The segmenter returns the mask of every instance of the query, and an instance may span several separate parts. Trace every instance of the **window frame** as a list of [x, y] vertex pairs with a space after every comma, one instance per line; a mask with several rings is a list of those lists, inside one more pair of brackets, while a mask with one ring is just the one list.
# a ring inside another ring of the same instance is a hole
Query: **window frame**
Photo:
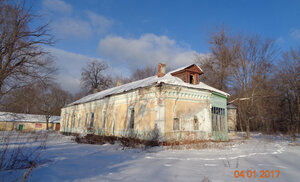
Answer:
[[90, 129], [93, 129], [94, 127], [94, 120], [95, 116], [94, 112], [91, 112], [90, 119], [90, 126], [89, 124]]
[[179, 118], [173, 118], [173, 130], [175, 131], [179, 131], [180, 129], [180, 122]]
[[102, 112], [102, 128], [105, 129], [106, 123], [107, 110], [105, 108]]
[[129, 118], [128, 122], [129, 120], [128, 124], [128, 128], [130, 129], [134, 129], [134, 127], [135, 123], [134, 125], [135, 119], [135, 111], [134, 107], [130, 107], [129, 110]]
[[72, 128], [76, 127], [75, 126], [75, 122], [76, 118], [75, 112], [73, 112], [72, 117], [71, 129]]
[[226, 130], [226, 110], [227, 109], [223, 108], [212, 106], [211, 110], [212, 126], [212, 131], [215, 132], [225, 132]]
[[194, 130], [199, 130], [199, 121], [197, 116], [194, 116]]
[[78, 115], [77, 126], [79, 129], [81, 120], [81, 115], [79, 113]]
[[86, 113], [85, 116], [86, 116], [85, 119], [85, 125], [86, 129], [88, 126], [88, 122], [89, 118], [88, 120], [89, 116], [89, 113]]

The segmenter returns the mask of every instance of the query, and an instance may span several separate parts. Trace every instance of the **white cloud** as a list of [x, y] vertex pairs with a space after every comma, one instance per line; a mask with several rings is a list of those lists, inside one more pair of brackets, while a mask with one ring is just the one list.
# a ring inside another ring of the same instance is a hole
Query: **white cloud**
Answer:
[[293, 29], [290, 31], [290, 35], [295, 39], [300, 39], [300, 29]]
[[80, 82], [81, 72], [82, 68], [86, 66], [86, 65], [89, 61], [97, 59], [98, 60], [103, 61], [103, 60], [99, 58], [95, 58], [83, 55], [70, 52], [55, 48], [49, 47], [44, 48], [52, 55], [57, 67], [59, 68], [59, 72], [56, 76], [56, 81], [61, 84], [62, 88], [71, 92], [71, 93], [75, 93], [79, 91], [81, 87], [80, 86]]
[[42, 3], [43, 7], [50, 11], [57, 13], [67, 14], [71, 14], [72, 10], [72, 6], [71, 5], [66, 3], [66, 2], [59, 0], [44, 0]]
[[92, 36], [92, 29], [90, 25], [87, 21], [84, 21], [72, 18], [62, 18], [56, 21], [51, 24], [53, 30], [55, 34], [59, 35], [61, 37], [70, 37], [85, 38], [90, 38], [88, 37]]
[[106, 72], [114, 75], [125, 76], [125, 77], [130, 76], [130, 70], [140, 67], [149, 66], [155, 66], [160, 62], [164, 62], [167, 64], [167, 68], [177, 68], [189, 64], [194, 63], [194, 55], [199, 55], [196, 51], [178, 45], [175, 40], [170, 39], [166, 36], [157, 36], [153, 34], [146, 34], [137, 39], [128, 39], [116, 36], [109, 36], [99, 41], [99, 49], [102, 54], [107, 57], [107, 59], [95, 58], [50, 47], [46, 47], [46, 50], [53, 56], [57, 66], [59, 69], [59, 74], [56, 76], [57, 82], [61, 84], [62, 88], [71, 92], [72, 93], [76, 93], [81, 89], [80, 84], [81, 70], [90, 61], [96, 59], [100, 61], [106, 61], [109, 65], [109, 70]]
[[80, 85], [80, 78], [76, 78], [71, 76], [67, 74], [60, 74], [56, 76], [56, 82], [58, 82], [61, 86], [61, 88], [65, 90], [71, 92], [69, 93], [75, 94], [79, 92], [81, 88]]
[[42, 8], [49, 16], [52, 21], [52, 24], [50, 24], [52, 31], [54, 32], [58, 39], [70, 37], [70, 38], [85, 39], [90, 38], [101, 35], [105, 33], [113, 26], [114, 22], [110, 19], [102, 15], [97, 14], [93, 12], [85, 10], [71, 10], [74, 8], [70, 5], [61, 0], [44, 0], [42, 3]]
[[194, 62], [194, 56], [199, 53], [195, 51], [188, 48], [184, 48], [177, 44], [175, 40], [170, 39], [166, 36], [158, 36], [154, 34], [145, 34], [137, 39], [125, 38], [117, 36], [109, 36], [99, 41], [99, 52], [103, 55], [108, 59], [113, 62], [114, 65], [120, 64], [127, 65], [131, 68], [135, 68], [139, 66], [152, 66], [156, 65], [160, 62], [165, 62], [167, 65], [167, 67], [175, 68], [180, 66], [189, 64]]
[[276, 41], [278, 44], [282, 44], [286, 41], [285, 40], [281, 35], [280, 37], [276, 39]]
[[90, 23], [93, 28], [98, 34], [102, 34], [106, 32], [112, 27], [113, 23], [113, 21], [101, 15], [99, 15], [90, 11], [86, 11], [87, 16], [90, 21]]

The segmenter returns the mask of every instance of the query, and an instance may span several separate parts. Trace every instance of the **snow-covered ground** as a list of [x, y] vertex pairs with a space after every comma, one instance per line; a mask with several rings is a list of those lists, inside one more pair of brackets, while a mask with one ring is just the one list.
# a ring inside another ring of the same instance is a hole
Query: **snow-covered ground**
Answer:
[[[156, 147], [149, 149], [128, 149], [122, 150], [123, 148], [117, 144], [113, 145], [108, 144], [102, 145], [98, 145], [78, 144], [72, 141], [70, 137], [60, 135], [52, 133], [49, 137], [46, 149], [42, 154], [41, 159], [51, 160], [32, 171], [29, 181], [131, 181], [227, 181], [294, 181], [296, 182], [300, 180], [300, 142], [291, 142], [281, 137], [273, 137], [256, 134], [249, 140], [245, 140], [237, 136], [229, 142], [223, 143], [210, 143], [203, 145], [197, 149], [186, 149], [192, 146], [185, 146], [178, 149], [171, 149], [168, 147]], [[257, 174], [256, 178], [251, 178], [245, 177], [234, 178], [234, 170], [244, 171], [251, 170], [255, 170]], [[260, 178], [260, 170], [280, 170], [279, 178], [274, 173], [274, 178]], [[5, 172], [0, 175], [1, 178], [7, 181], [15, 176], [16, 172], [12, 173]], [[19, 170], [17, 173], [22, 174], [24, 170]]]

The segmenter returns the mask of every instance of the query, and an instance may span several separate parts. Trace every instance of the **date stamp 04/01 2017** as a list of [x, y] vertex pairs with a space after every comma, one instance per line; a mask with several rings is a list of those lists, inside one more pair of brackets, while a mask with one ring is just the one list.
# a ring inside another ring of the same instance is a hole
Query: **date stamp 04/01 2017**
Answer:
[[237, 178], [278, 178], [280, 173], [280, 170], [258, 170], [260, 171], [252, 170], [247, 170], [243, 171], [245, 170], [238, 171], [240, 170], [235, 170], [234, 173], [234, 177]]

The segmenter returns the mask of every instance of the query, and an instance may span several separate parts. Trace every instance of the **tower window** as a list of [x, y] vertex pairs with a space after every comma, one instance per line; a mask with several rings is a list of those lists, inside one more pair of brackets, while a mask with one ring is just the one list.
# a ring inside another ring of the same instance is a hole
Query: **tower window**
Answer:
[[190, 75], [190, 84], [194, 84], [194, 79], [193, 75]]

